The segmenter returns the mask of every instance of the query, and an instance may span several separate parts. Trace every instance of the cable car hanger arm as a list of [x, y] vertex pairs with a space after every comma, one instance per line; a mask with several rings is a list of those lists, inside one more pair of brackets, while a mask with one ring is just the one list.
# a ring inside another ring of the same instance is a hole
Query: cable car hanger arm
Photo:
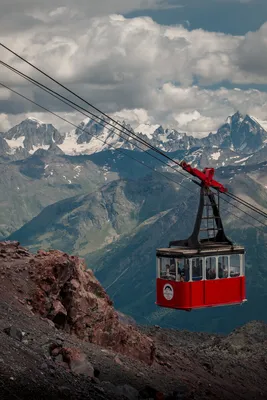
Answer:
[[202, 171], [196, 168], [190, 167], [192, 166], [184, 161], [183, 160], [180, 164], [180, 165], [183, 169], [184, 170], [189, 173], [193, 176], [197, 177], [202, 183], [205, 187], [212, 187], [216, 189], [220, 192], [222, 193], [226, 193], [228, 189], [222, 185], [222, 184], [215, 180], [213, 178], [215, 172], [214, 168], [206, 168]]

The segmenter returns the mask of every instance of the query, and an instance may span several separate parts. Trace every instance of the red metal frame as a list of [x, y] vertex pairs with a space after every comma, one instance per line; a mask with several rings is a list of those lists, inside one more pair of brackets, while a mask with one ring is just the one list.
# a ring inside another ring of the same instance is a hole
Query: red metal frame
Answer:
[[[246, 301], [245, 275], [238, 277], [234, 277], [211, 280], [206, 280], [187, 282], [181, 282], [171, 281], [159, 278], [156, 279], [157, 295], [157, 299], [156, 304], [163, 307], [186, 310], [223, 305], [228, 305], [241, 304]], [[169, 300], [164, 297], [164, 289], [165, 285], [171, 286], [172, 290], [169, 290]]]
[[221, 192], [226, 193], [228, 189], [226, 188], [220, 183], [213, 179], [214, 174], [215, 172], [214, 168], [206, 168], [202, 171], [201, 171], [196, 168], [192, 168], [189, 164], [184, 161], [183, 160], [180, 164], [180, 165], [183, 169], [192, 175], [200, 179], [203, 184], [207, 187], [211, 187], [215, 188]]

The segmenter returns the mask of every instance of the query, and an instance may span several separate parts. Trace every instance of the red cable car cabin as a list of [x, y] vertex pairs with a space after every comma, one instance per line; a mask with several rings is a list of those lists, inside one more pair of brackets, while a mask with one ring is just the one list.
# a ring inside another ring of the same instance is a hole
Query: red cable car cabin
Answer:
[[[156, 283], [157, 299], [156, 304], [159, 306], [190, 311], [198, 308], [228, 305], [241, 304], [246, 301], [245, 286], [245, 271], [244, 248], [233, 244], [225, 235], [219, 211], [219, 192], [226, 192], [225, 188], [213, 179], [214, 169], [206, 169], [198, 175], [198, 170], [193, 168], [193, 174], [188, 164], [183, 163], [183, 168], [202, 180], [201, 186], [199, 207], [194, 229], [192, 234], [188, 239], [169, 242], [169, 248], [157, 249], [157, 276]], [[217, 202], [215, 195], [210, 186], [217, 189]]]

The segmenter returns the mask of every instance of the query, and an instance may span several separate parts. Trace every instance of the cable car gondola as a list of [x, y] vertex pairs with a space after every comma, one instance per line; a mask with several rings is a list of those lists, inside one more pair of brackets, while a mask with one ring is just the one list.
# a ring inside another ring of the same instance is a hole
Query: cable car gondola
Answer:
[[[202, 172], [183, 161], [181, 165], [183, 169], [200, 179], [201, 183], [195, 182], [200, 185], [200, 198], [198, 211], [193, 232], [188, 239], [169, 242], [169, 248], [161, 248], [156, 250], [157, 264], [156, 295], [156, 302], [158, 306], [190, 311], [194, 309], [218, 306], [241, 304], [246, 301], [245, 286], [245, 247], [235, 245], [226, 237], [221, 219], [219, 198], [220, 194], [228, 191], [222, 184], [213, 180], [214, 168], [205, 168]], [[216, 189], [215, 193], [212, 188]]]

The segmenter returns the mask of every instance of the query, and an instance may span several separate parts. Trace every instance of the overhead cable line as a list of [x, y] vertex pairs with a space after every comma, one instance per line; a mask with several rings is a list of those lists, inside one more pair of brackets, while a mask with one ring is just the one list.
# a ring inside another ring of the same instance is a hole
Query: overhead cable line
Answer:
[[[178, 182], [170, 177], [156, 170], [145, 163], [131, 156], [127, 153], [121, 150], [122, 149], [115, 148], [101, 139], [97, 137], [97, 141], [98, 140], [106, 144], [115, 151], [119, 151], [118, 152], [123, 154], [137, 162], [143, 166], [145, 166], [154, 172], [175, 183], [189, 191], [195, 195], [196, 195], [196, 192], [195, 192], [180, 182]], [[26, 100], [36, 105], [47, 112], [57, 117], [65, 122], [82, 131], [86, 131], [73, 123], [69, 121], [65, 118], [60, 116], [56, 113], [43, 106], [32, 100], [20, 93], [4, 84], [0, 82], [0, 85], [5, 88], [16, 94]], [[264, 230], [259, 227], [258, 227], [238, 216], [232, 212], [228, 210], [226, 211], [231, 214], [235, 217], [239, 219], [248, 224], [254, 228], [259, 230], [265, 233]], [[248, 214], [251, 218], [263, 224], [262, 222], [256, 219], [252, 215]], [[96, 136], [91, 133], [86, 132], [91, 136]], [[233, 205], [233, 204], [227, 201], [225, 201], [231, 205]]]
[[[76, 104], [65, 97], [59, 94], [53, 90], [44, 85], [25, 74], [4, 62], [0, 60], [0, 63], [18, 75], [22, 77], [26, 80], [32, 83], [43, 90], [48, 93], [52, 96], [56, 98], [87, 117], [89, 116], [85, 113], [92, 114], [96, 118], [100, 119], [101, 123], [95, 119], [91, 117], [92, 120], [102, 126], [105, 127], [105, 121], [83, 108], [79, 106], [76, 107]], [[128, 139], [127, 139], [115, 132], [114, 133], [139, 149], [164, 164], [168, 167], [172, 168], [176, 172], [180, 173], [182, 175], [188, 180], [193, 182], [193, 180], [188, 177], [184, 174], [174, 168], [164, 161], [150, 153], [148, 153], [138, 145], [134, 144]], [[252, 216], [232, 203], [223, 198], [222, 199], [234, 207], [238, 209], [243, 212], [249, 216]], [[255, 220], [264, 226], [267, 226], [259, 220], [255, 218]], [[251, 205], [248, 202], [247, 205], [253, 211], [255, 211]], [[266, 213], [261, 212], [261, 216], [267, 217]], [[118, 128], [114, 128], [117, 129], [124, 134], [124, 132]], [[80, 108], [86, 112], [79, 110]], [[109, 123], [113, 129], [113, 125]], [[107, 129], [111, 131], [111, 129], [106, 128]], [[84, 131], [84, 129], [81, 130]]]
[[104, 116], [112, 121], [117, 125], [119, 126], [136, 138], [142, 141], [144, 145], [145, 145], [156, 152], [160, 154], [164, 157], [175, 163], [176, 165], [180, 167], [180, 163], [174, 160], [166, 154], [160, 150], [150, 144], [140, 137], [134, 133], [129, 129], [120, 123], [120, 122], [109, 116], [98, 108], [68, 88], [57, 80], [52, 77], [48, 74], [43, 71], [15, 52], [3, 44], [1, 42], [0, 45], [1, 46], [26, 63], [39, 72], [51, 80], [58, 85], [63, 88], [76, 97]]
[[[119, 122], [114, 119], [106, 114], [89, 102], [81, 97], [54, 78], [37, 67], [20, 55], [6, 46], [2, 43], [0, 43], [2, 47], [26, 63], [46, 77], [48, 78], [58, 85], [63, 88], [76, 97], [107, 118], [112, 121], [123, 129], [124, 135], [126, 130], [130, 135], [135, 137], [135, 139], [154, 151], [166, 158], [181, 168], [181, 163], [174, 160], [163, 152], [155, 147], [151, 145], [143, 139], [141, 138]], [[262, 215], [267, 219], [267, 214], [258, 208], [248, 203], [243, 202], [243, 205], [246, 206], [255, 212]], [[236, 201], [242, 202], [242, 199], [236, 197]], [[228, 195], [231, 196], [232, 194], [228, 192]], [[177, 172], [181, 173], [181, 172], [175, 169]], [[188, 179], [187, 175], [185, 179]]]
[[[116, 127], [110, 123], [102, 119], [98, 116], [78, 105], [60, 94], [37, 81], [31, 77], [23, 73], [15, 68], [4, 62], [0, 61], [1, 64], [26, 80], [32, 83], [43, 90], [51, 95], [69, 106], [87, 117], [90, 115], [90, 119], [102, 126], [110, 125], [114, 129], [132, 138], [132, 136], [126, 133], [124, 129], [123, 130]], [[115, 134], [147, 154], [153, 158], [159, 161], [168, 167], [181, 174], [188, 180], [193, 182], [193, 180], [188, 177], [183, 173], [179, 171], [174, 167], [165, 162], [152, 154], [147, 152], [142, 148], [136, 144], [133, 143], [128, 139], [122, 136], [115, 132]], [[261, 210], [250, 204], [244, 200], [230, 193], [224, 193], [228, 196], [239, 202], [253, 211], [258, 213], [267, 219], [267, 214]], [[246, 214], [250, 216], [250, 215], [233, 204], [228, 202], [230, 204], [242, 211]], [[137, 141], [142, 144], [146, 143], [142, 138], [140, 141], [138, 137]], [[261, 223], [265, 226], [267, 226], [260, 221], [256, 219], [254, 219]], [[80, 110], [84, 110], [87, 114], [82, 111]], [[98, 122], [95, 118], [99, 119]], [[224, 200], [227, 202], [226, 200], [222, 198]], [[80, 109], [76, 108], [79, 107]]]
[[[47, 108], [30, 99], [22, 94], [4, 84], [0, 82], [0, 85], [28, 101], [35, 105], [36, 105], [44, 110], [49, 113], [57, 117], [67, 123], [71, 125], [77, 129], [82, 131], [88, 133], [90, 136], [95, 137], [95, 135], [73, 123], [69, 121], [65, 118], [60, 116]], [[168, 176], [167, 176], [159, 171], [141, 161], [118, 148], [114, 148], [112, 145], [107, 143], [103, 140], [97, 137], [97, 139], [111, 148], [115, 151], [119, 151], [118, 152], [123, 154], [137, 162], [142, 165], [145, 166], [150, 169], [154, 172], [158, 174], [183, 187], [188, 190], [195, 195], [196, 193], [192, 190], [188, 188], [180, 182], [177, 181]]]
[[[152, 150], [156, 152], [175, 164], [181, 168], [181, 163], [173, 159], [160, 150], [150, 144], [141, 138], [126, 127], [111, 117], [109, 116], [74, 92], [46, 73], [39, 68], [35, 66], [27, 60], [9, 48], [1, 43], [0, 42], [0, 46], [1, 46], [32, 67], [45, 76], [81, 100], [113, 122], [123, 128], [123, 133], [126, 134], [125, 130], [129, 132], [131, 137], [133, 136], [138, 142], [143, 144]], [[258, 208], [250, 204], [235, 196], [237, 201], [238, 201], [255, 212], [267, 218], [267, 214]], [[168, 166], [186, 177], [186, 179], [190, 179], [186, 175], [182, 173], [168, 164]], [[38, 86], [45, 86], [37, 82]], [[65, 98], [68, 102], [75, 104], [69, 100]], [[2, 65], [7, 64], [1, 61]], [[56, 93], [50, 89], [48, 88], [49, 91]], [[231, 196], [232, 194], [228, 192], [228, 195]], [[63, 97], [59, 93], [58, 96]], [[87, 109], [86, 112], [91, 113]], [[108, 121], [104, 121], [106, 125]], [[151, 153], [146, 153], [151, 156]], [[26, 74], [20, 73], [24, 76]], [[113, 128], [117, 129], [116, 127], [112, 126]], [[192, 182], [196, 183], [195, 181], [191, 180]], [[15, 70], [12, 66], [11, 69]], [[33, 82], [33, 78], [28, 78], [31, 79]]]
[[[174, 160], [163, 152], [155, 147], [151, 145], [143, 139], [141, 138], [119, 122], [114, 119], [106, 114], [89, 102], [81, 97], [61, 83], [31, 63], [23, 57], [6, 46], [2, 43], [0, 43], [0, 47], [1, 46], [23, 61], [42, 74], [66, 90], [70, 93], [84, 102], [92, 108], [112, 121], [117, 125], [119, 125], [124, 131], [128, 131], [131, 135], [138, 139], [142, 141], [142, 143], [154, 151], [160, 154], [167, 159], [180, 167], [181, 167], [181, 163]], [[254, 206], [250, 205], [250, 209], [252, 206], [254, 211], [262, 215], [263, 211], [258, 208]], [[267, 213], [265, 217], [267, 217]], [[228, 194], [231, 195], [231, 193]]]
[[225, 195], [232, 198], [233, 200], [237, 201], [243, 205], [258, 213], [264, 217], [267, 218], [267, 213], [259, 209], [243, 199], [229, 192], [226, 192]]
[[241, 208], [234, 204], [224, 198], [220, 198], [224, 201], [232, 206], [236, 208], [247, 215], [252, 218], [259, 223], [266, 227], [267, 227], [267, 225], [263, 223], [263, 222], [256, 218], [252, 216], [252, 215], [245, 211], [241, 209]]
[[[127, 134], [123, 129], [118, 128], [115, 126], [89, 111], [73, 102], [64, 96], [58, 93], [50, 88], [18, 70], [6, 63], [0, 60], [0, 64], [1, 64], [16, 74], [22, 77], [26, 80], [32, 83], [36, 86], [40, 88], [44, 91], [50, 94], [51, 96], [56, 98], [82, 114], [88, 118], [88, 113], [91, 120], [111, 131], [111, 129], [106, 128], [106, 125], [110, 125], [114, 129], [120, 132], [133, 139], [131, 135]], [[193, 182], [186, 174], [182, 172], [177, 170], [176, 167], [172, 166], [165, 161], [148, 152], [141, 147], [134, 143], [130, 140], [119, 134], [113, 131], [114, 135], [115, 134], [132, 145], [136, 147], [158, 161], [177, 172], [181, 175], [186, 179]], [[142, 138], [134, 139], [138, 142], [146, 146], [147, 148], [147, 144], [143, 143], [145, 142]]]

